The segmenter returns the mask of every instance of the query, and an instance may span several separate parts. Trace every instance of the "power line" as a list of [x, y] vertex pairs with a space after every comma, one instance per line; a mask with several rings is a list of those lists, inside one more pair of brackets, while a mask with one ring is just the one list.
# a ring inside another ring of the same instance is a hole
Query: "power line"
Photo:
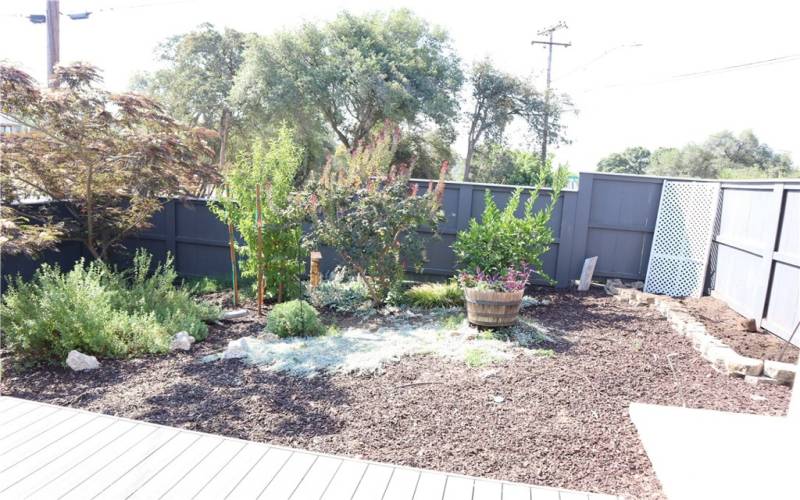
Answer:
[[654, 85], [703, 77], [750, 69], [793, 61], [794, 60], [800, 59], [800, 53], [793, 54], [722, 67], [674, 75], [666, 78], [647, 82], [624, 82], [586, 89], [581, 92], [586, 93], [601, 90], [624, 87], [645, 86]]
[[596, 62], [602, 59], [611, 53], [617, 50], [627, 48], [636, 48], [641, 47], [645, 44], [634, 42], [613, 47], [606, 50], [597, 56], [580, 65], [575, 67], [564, 73], [555, 77], [553, 81], [559, 81], [573, 74], [590, 66]]
[[[198, 0], [170, 0], [172, 1], [149, 2], [140, 4], [112, 6], [78, 12], [77, 14], [88, 14], [104, 12], [109, 12], [119, 10], [126, 10], [151, 7], [155, 7], [195, 2]], [[0, 17], [13, 17], [29, 19], [31, 14], [16, 13], [9, 13], [5, 14], [0, 14]], [[62, 15], [71, 16], [71, 14], [65, 14], [62, 12], [58, 12]]]

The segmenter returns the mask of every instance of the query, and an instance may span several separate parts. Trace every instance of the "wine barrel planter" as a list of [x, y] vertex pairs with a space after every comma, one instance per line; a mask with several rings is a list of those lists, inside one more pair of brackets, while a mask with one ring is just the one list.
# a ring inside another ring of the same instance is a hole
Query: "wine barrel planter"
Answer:
[[465, 288], [465, 299], [467, 310], [467, 316], [470, 323], [481, 326], [492, 327], [502, 327], [514, 324], [517, 320], [523, 296], [524, 290], [513, 292], [499, 292], [488, 290], [482, 290], [474, 288]]

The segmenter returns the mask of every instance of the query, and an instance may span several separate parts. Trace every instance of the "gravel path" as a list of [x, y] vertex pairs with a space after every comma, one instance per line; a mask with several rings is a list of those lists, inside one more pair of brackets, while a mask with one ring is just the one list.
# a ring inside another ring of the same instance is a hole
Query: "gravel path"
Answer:
[[[263, 371], [234, 360], [205, 364], [196, 363], [203, 356], [220, 350], [231, 339], [258, 333], [261, 325], [243, 319], [225, 329], [215, 327], [208, 341], [196, 345], [193, 352], [127, 361], [105, 361], [97, 373], [77, 374], [62, 370], [45, 369], [16, 373], [8, 368], [9, 356], [4, 356], [5, 371], [0, 390], [5, 394], [230, 436], [413, 466], [542, 485], [627, 495], [633, 498], [662, 498], [662, 492], [626, 411], [632, 401], [777, 415], [785, 413], [790, 390], [778, 386], [755, 387], [717, 373], [694, 352], [686, 340], [674, 334], [656, 312], [614, 302], [604, 295], [543, 292], [551, 297], [554, 305], [534, 308], [527, 315], [561, 332], [552, 357], [519, 356], [504, 364], [477, 368], [431, 356], [414, 356], [386, 368], [385, 374], [368, 377], [338, 374], [309, 380]], [[767, 398], [757, 402], [753, 394]], [[667, 354], [676, 370], [672, 373]]]

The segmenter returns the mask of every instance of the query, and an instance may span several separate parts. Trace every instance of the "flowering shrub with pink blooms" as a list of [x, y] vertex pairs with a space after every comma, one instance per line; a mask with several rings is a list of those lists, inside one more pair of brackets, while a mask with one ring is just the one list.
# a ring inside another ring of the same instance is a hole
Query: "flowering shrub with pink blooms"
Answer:
[[459, 275], [459, 283], [464, 288], [477, 288], [483, 290], [490, 290], [500, 292], [513, 292], [524, 290], [533, 271], [533, 266], [524, 264], [518, 268], [510, 267], [502, 272], [494, 274], [486, 273], [479, 268], [474, 273], [470, 273], [462, 271]]
[[409, 187], [411, 165], [391, 165], [400, 136], [399, 129], [386, 124], [381, 130], [372, 135], [367, 143], [358, 145], [351, 153], [338, 155], [329, 161], [319, 179], [312, 179], [299, 200], [309, 205], [313, 224], [305, 242], [310, 246], [326, 245], [335, 249], [347, 265], [359, 275], [366, 285], [372, 302], [377, 305], [384, 303], [393, 286], [402, 280], [405, 266], [420, 265], [424, 252], [424, 242], [417, 229], [423, 226], [435, 229], [443, 218], [441, 207], [447, 163], [442, 165], [438, 183], [429, 182], [426, 192], [420, 193], [420, 186], [415, 183]]

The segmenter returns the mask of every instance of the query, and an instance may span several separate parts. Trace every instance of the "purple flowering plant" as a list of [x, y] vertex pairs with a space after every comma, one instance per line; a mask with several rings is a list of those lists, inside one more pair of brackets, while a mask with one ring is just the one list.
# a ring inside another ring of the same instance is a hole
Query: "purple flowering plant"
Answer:
[[500, 292], [515, 292], [524, 290], [534, 269], [533, 266], [523, 263], [519, 269], [510, 267], [503, 272], [495, 274], [486, 273], [479, 268], [473, 273], [462, 271], [459, 275], [459, 282], [462, 288], [477, 288], [483, 290], [490, 290]]

